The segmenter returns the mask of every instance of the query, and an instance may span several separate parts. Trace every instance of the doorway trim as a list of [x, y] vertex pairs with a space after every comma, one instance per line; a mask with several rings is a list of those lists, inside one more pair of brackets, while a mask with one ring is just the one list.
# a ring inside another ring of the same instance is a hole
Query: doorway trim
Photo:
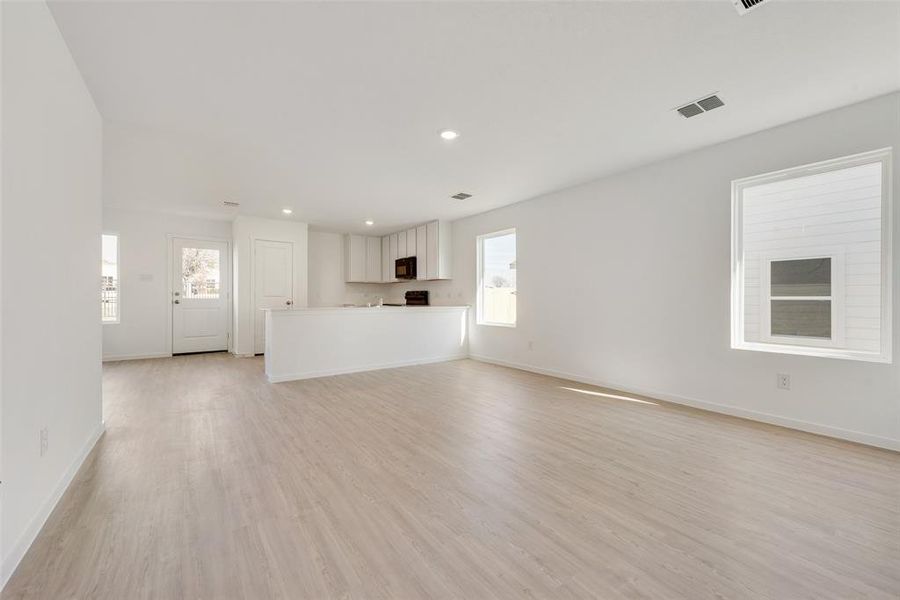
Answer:
[[226, 247], [225, 266], [222, 271], [227, 274], [226, 297], [227, 309], [226, 307], [227, 319], [226, 331], [227, 339], [227, 352], [233, 352], [233, 281], [232, 258], [232, 239], [220, 237], [170, 233], [165, 235], [167, 248], [166, 259], [167, 264], [166, 271], [166, 346], [169, 358], [174, 356], [173, 347], [173, 325], [172, 300], [174, 291], [173, 287], [174, 239], [178, 238], [208, 242], [224, 243]]

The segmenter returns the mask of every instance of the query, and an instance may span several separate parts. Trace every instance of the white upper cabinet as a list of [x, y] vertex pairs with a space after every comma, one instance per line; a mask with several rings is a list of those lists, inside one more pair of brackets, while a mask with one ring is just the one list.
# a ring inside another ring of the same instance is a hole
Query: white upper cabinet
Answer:
[[399, 241], [399, 237], [396, 233], [390, 235], [390, 269], [387, 281], [397, 281], [395, 274], [395, 267], [396, 261], [399, 257], [398, 245]]
[[373, 237], [354, 234], [345, 235], [344, 269], [346, 282], [394, 282], [395, 265], [396, 259], [415, 256], [417, 260], [417, 280], [450, 279], [451, 250], [450, 223], [434, 221], [416, 228], [380, 237]]
[[425, 266], [427, 279], [451, 279], [451, 254], [452, 250], [451, 229], [450, 223], [439, 221], [434, 221], [426, 224], [426, 257]]
[[366, 253], [366, 240], [365, 236], [353, 234], [349, 234], [345, 236], [344, 252], [345, 278], [346, 282], [361, 282], [366, 281], [366, 270], [367, 266]]
[[366, 237], [366, 277], [365, 281], [370, 282], [382, 282], [381, 240], [377, 237]]
[[416, 252], [415, 254], [417, 258], [417, 280], [425, 280], [429, 278], [427, 272], [427, 248], [426, 225], [422, 225], [416, 228]]
[[406, 231], [406, 256], [411, 257], [416, 256], [416, 229], [414, 228]]
[[408, 256], [407, 251], [407, 231], [403, 231], [398, 233], [398, 253], [397, 258], [404, 258]]
[[439, 271], [438, 267], [439, 253], [439, 225], [437, 221], [426, 224], [426, 263], [425, 267], [426, 273], [428, 279], [439, 279]]
[[344, 241], [344, 273], [346, 282], [382, 282], [382, 243], [381, 238], [352, 234], [347, 234]]
[[393, 268], [391, 268], [392, 264], [390, 258], [390, 236], [385, 236], [381, 238], [381, 259], [382, 265], [381, 282], [387, 282], [391, 281]]

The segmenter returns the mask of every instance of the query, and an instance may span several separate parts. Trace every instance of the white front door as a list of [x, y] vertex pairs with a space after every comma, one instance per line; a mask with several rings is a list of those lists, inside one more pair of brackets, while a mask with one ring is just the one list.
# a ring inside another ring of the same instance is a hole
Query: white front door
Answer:
[[254, 352], [261, 355], [265, 350], [265, 313], [263, 309], [275, 308], [290, 309], [293, 303], [293, 244], [289, 242], [255, 240], [254, 247], [255, 254], [254, 275], [254, 313], [255, 325]]
[[178, 238], [173, 238], [172, 293], [172, 354], [228, 350], [228, 292], [229, 288], [227, 244], [223, 242]]

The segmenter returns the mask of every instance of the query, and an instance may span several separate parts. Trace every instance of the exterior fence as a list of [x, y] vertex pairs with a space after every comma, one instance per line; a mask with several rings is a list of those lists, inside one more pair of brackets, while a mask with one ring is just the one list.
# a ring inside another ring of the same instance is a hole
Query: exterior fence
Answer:
[[106, 287], [101, 287], [101, 315], [103, 321], [114, 321], [118, 319], [118, 289], [109, 289]]
[[516, 301], [515, 288], [485, 288], [483, 291], [483, 315], [486, 321], [496, 323], [516, 323]]
[[211, 280], [206, 282], [185, 282], [183, 286], [183, 297], [191, 299], [215, 299], [219, 298], [219, 281]]

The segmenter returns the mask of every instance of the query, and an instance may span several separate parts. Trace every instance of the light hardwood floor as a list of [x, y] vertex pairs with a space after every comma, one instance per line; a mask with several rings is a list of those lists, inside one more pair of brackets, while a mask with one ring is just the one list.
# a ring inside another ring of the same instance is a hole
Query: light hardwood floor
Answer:
[[265, 382], [260, 359], [237, 359], [221, 354], [107, 364], [103, 370], [107, 431], [8, 585], [3, 598], [179, 599], [274, 598], [687, 598], [893, 598], [900, 596], [900, 455], [472, 361], [461, 361], [271, 385]]

